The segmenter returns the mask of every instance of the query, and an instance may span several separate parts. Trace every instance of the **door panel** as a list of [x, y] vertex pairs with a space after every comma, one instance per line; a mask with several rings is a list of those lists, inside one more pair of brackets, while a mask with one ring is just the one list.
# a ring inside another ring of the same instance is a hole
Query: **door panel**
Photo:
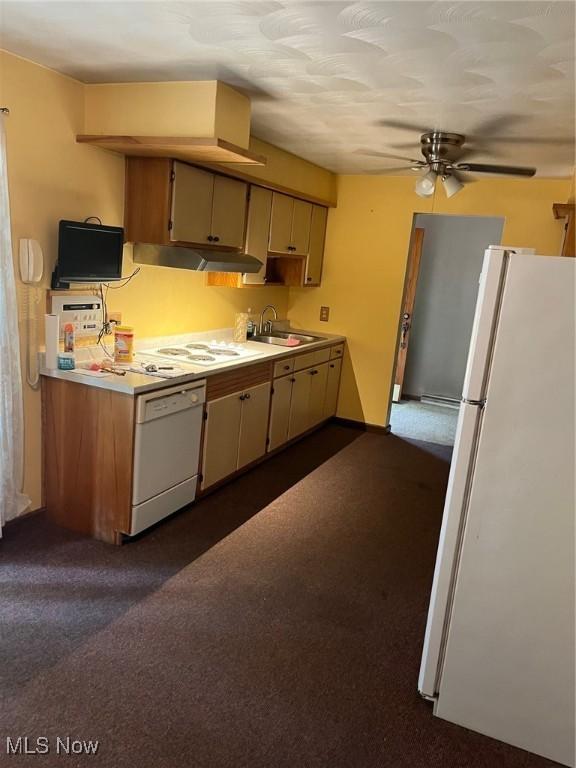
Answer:
[[242, 410], [237, 468], [239, 469], [264, 455], [266, 451], [266, 441], [268, 430], [268, 419], [270, 403], [270, 382], [259, 385], [248, 389], [243, 393]]
[[214, 186], [211, 229], [211, 235], [217, 239], [218, 245], [240, 248], [244, 247], [244, 241], [246, 218], [247, 192], [248, 188], [246, 183], [237, 180], [215, 175], [214, 180]]
[[293, 208], [291, 239], [292, 253], [296, 255], [307, 255], [309, 250], [312, 209], [312, 204], [298, 199], [294, 199]]
[[172, 198], [172, 228], [170, 236], [171, 240], [192, 243], [207, 244], [211, 226], [214, 175], [179, 162], [175, 162]]
[[202, 485], [203, 489], [234, 472], [237, 467], [242, 404], [239, 393], [235, 393], [213, 401], [207, 404], [207, 419], [205, 427], [203, 462], [202, 472], [203, 476]]
[[312, 369], [309, 408], [309, 418], [308, 427], [310, 428], [322, 421], [324, 413], [324, 406], [327, 386], [328, 372], [328, 363], [325, 363]]
[[327, 217], [327, 209], [321, 206], [313, 205], [312, 209], [310, 231], [310, 239], [306, 266], [305, 285], [310, 287], [320, 285], [324, 251]]
[[274, 192], [272, 200], [272, 206], [270, 228], [269, 250], [278, 253], [291, 253], [292, 222], [293, 216], [294, 199], [286, 195]]
[[269, 433], [269, 441], [268, 450], [274, 450], [288, 440], [288, 432], [290, 416], [290, 407], [293, 382], [292, 383], [293, 376], [285, 376], [274, 381], [273, 386], [272, 402]]
[[333, 359], [328, 365], [328, 370], [326, 390], [323, 412], [323, 418], [328, 418], [336, 414], [339, 389], [342, 361], [341, 359]]
[[251, 186], [250, 199], [248, 207], [248, 218], [245, 251], [261, 261], [263, 266], [257, 273], [248, 273], [243, 275], [243, 284], [264, 284], [265, 280], [272, 202], [272, 191], [258, 186]]
[[312, 376], [309, 369], [300, 371], [292, 377], [293, 383], [290, 413], [288, 438], [291, 439], [305, 431], [308, 427], [309, 419], [309, 408]]

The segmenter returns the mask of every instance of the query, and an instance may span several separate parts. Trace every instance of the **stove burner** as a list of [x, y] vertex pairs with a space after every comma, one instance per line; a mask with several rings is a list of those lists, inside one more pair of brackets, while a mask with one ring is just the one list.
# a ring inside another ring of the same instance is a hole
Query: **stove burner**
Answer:
[[233, 350], [227, 349], [223, 349], [209, 348], [208, 350], [210, 354], [225, 356], [239, 356], [239, 353]]
[[185, 345], [187, 349], [202, 350], [207, 350], [209, 349], [208, 345], [200, 343], [193, 343]]
[[190, 354], [186, 357], [191, 361], [213, 361], [216, 359], [210, 355], [198, 354]]
[[172, 356], [187, 356], [188, 352], [184, 349], [178, 348], [163, 348], [157, 350], [157, 354]]

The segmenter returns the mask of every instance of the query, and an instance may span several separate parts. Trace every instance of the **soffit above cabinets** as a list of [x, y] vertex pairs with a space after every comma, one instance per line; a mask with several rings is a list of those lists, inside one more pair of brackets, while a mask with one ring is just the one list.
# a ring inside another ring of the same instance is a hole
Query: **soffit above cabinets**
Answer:
[[[88, 82], [149, 81], [219, 79], [251, 96], [252, 104], [252, 131], [254, 135], [336, 172], [362, 172], [395, 166], [393, 159], [364, 157], [355, 152], [362, 147], [393, 153], [395, 144], [414, 141], [414, 152], [419, 151], [417, 134], [377, 124], [382, 120], [398, 120], [469, 135], [478, 124], [507, 115], [519, 118], [499, 134], [504, 140], [479, 147], [474, 161], [536, 166], [540, 175], [568, 175], [573, 164], [573, 147], [553, 141], [574, 134], [574, 4], [570, 2], [535, 2], [499, 0], [456, 2], [286, 2], [113, 2], [6, 2], [2, 4], [2, 44], [6, 49]], [[548, 139], [547, 145], [522, 141], [522, 137]]]

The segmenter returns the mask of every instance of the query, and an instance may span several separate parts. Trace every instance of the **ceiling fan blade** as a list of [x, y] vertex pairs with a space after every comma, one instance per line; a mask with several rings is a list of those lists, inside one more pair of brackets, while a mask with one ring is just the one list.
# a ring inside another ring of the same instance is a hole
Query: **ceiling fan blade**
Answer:
[[522, 136], [518, 137], [499, 137], [495, 136], [490, 138], [490, 142], [494, 142], [512, 144], [521, 144], [548, 145], [562, 145], [564, 146], [569, 145], [574, 146], [576, 143], [575, 137], [544, 138], [536, 137], [526, 137]]
[[386, 158], [390, 159], [401, 160], [413, 163], [422, 163], [422, 160], [416, 160], [409, 157], [386, 153], [381, 152], [367, 149], [358, 149], [354, 151], [354, 154], [366, 155], [366, 156]]
[[418, 133], [418, 135], [431, 131], [432, 129], [401, 120], [387, 119], [376, 121], [376, 125], [383, 127], [386, 127], [409, 131]]
[[493, 133], [507, 128], [528, 119], [527, 117], [518, 115], [511, 114], [487, 118], [475, 127], [470, 133], [471, 136], [480, 137], [485, 136], [491, 138]]
[[536, 168], [497, 165], [487, 164], [463, 163], [455, 166], [455, 170], [462, 171], [509, 175], [513, 175], [529, 177], [535, 176]]
[[392, 174], [397, 173], [401, 171], [405, 171], [410, 170], [414, 171], [414, 166], [399, 166], [401, 167], [387, 168], [383, 168], [364, 171], [359, 172], [365, 175], [375, 175]]

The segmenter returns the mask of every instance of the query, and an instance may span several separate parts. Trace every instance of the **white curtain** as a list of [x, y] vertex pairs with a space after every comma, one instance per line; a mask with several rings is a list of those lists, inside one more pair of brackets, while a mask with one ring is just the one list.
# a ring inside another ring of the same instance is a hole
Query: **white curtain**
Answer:
[[21, 493], [23, 478], [23, 399], [19, 344], [18, 312], [11, 238], [6, 148], [5, 116], [0, 113], [0, 538], [4, 523], [22, 513], [30, 503], [30, 499]]

